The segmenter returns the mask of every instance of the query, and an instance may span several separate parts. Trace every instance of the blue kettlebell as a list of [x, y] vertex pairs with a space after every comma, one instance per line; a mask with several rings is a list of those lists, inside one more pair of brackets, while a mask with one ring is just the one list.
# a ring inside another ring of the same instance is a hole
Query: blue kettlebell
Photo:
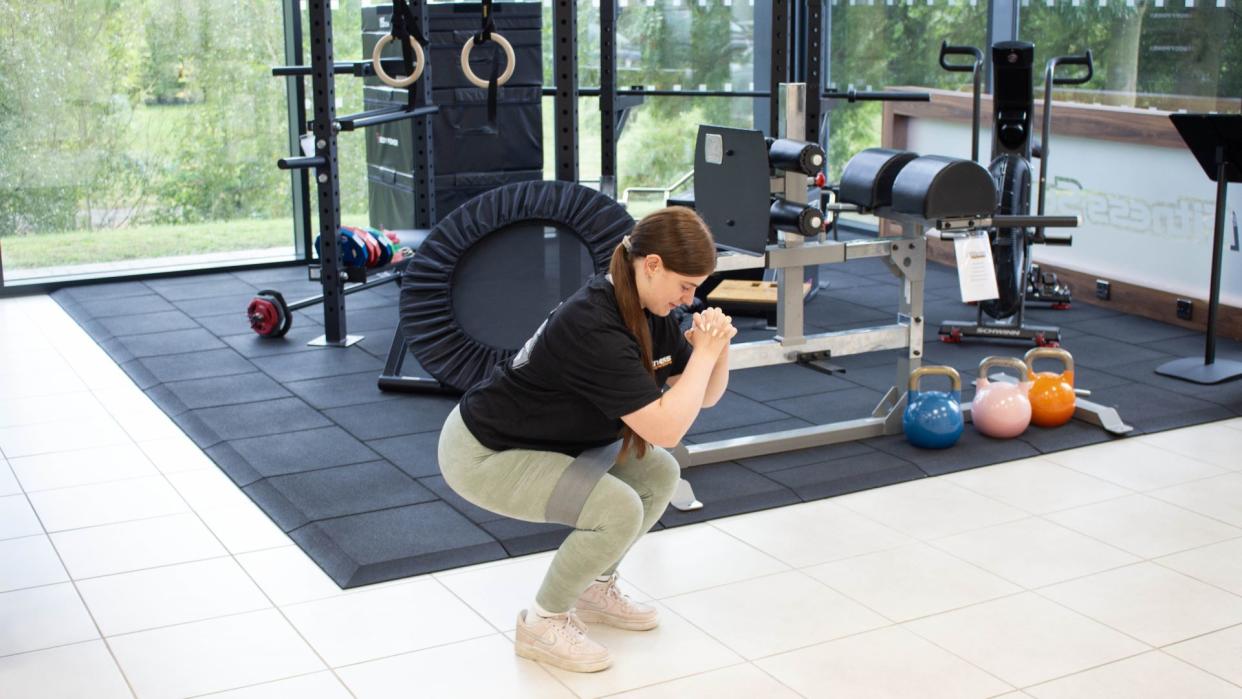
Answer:
[[[931, 449], [941, 449], [951, 447], [958, 441], [964, 430], [964, 422], [960, 407], [961, 385], [960, 375], [954, 368], [947, 366], [929, 366], [919, 368], [910, 373], [908, 389], [907, 406], [903, 415], [903, 427], [907, 440], [916, 447]], [[919, 389], [920, 380], [927, 375], [943, 375], [951, 378], [952, 388], [951, 392], [935, 391], [923, 391]]]

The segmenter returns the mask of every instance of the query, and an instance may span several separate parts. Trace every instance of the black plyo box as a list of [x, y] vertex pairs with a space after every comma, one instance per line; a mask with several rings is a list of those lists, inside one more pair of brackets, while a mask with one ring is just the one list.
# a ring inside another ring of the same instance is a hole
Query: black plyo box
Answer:
[[[504, 87], [497, 91], [497, 113], [494, 124], [487, 119], [487, 92], [476, 88], [434, 90], [432, 102], [440, 109], [433, 117], [433, 154], [438, 175], [496, 170], [509, 171], [542, 169], [543, 163], [541, 87]], [[403, 172], [411, 172], [414, 166], [414, 120], [403, 120], [367, 128], [367, 163]], [[367, 110], [407, 104], [405, 90], [382, 87], [367, 87], [364, 91], [364, 105]]]
[[[414, 217], [415, 199], [414, 177], [410, 174], [369, 164], [368, 169], [368, 200], [369, 222], [372, 227], [392, 229], [406, 229], [415, 227]], [[437, 217], [441, 219], [451, 211], [475, 196], [509, 183], [542, 179], [544, 173], [540, 169], [500, 172], [482, 172], [439, 175], [435, 178], [435, 197]]]

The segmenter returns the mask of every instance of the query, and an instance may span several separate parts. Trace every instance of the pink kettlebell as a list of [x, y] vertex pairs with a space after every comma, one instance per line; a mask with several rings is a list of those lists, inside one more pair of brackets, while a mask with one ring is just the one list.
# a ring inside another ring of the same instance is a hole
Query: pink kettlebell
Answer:
[[986, 436], [1005, 439], [1015, 437], [1023, 433], [1030, 424], [1032, 412], [1029, 393], [1032, 383], [1025, 380], [1013, 383], [1003, 382], [990, 382], [987, 377], [989, 368], [996, 366], [1009, 367], [1019, 372], [1020, 377], [1027, 378], [1027, 367], [1023, 361], [1015, 357], [992, 356], [984, 359], [980, 362], [975, 394], [970, 411], [971, 419], [976, 429]]

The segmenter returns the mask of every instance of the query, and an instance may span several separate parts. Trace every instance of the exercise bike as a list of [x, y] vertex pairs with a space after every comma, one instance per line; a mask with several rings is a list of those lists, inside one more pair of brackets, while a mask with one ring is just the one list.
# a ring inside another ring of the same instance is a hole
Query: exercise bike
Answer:
[[[1031, 156], [1040, 158], [1037, 214], [1045, 214], [1045, 189], [1051, 126], [1052, 86], [1084, 84], [1093, 78], [1093, 53], [1088, 49], [1084, 55], [1055, 57], [1046, 62], [1041, 143], [1032, 143], [1034, 44], [1009, 40], [991, 46], [994, 76], [992, 153], [988, 169], [997, 185], [997, 215], [1021, 215], [1030, 214], [1032, 174]], [[1024, 316], [1026, 301], [1052, 302], [1054, 308], [1067, 308], [1072, 299], [1069, 288], [1057, 280], [1054, 273], [1044, 272], [1032, 263], [1030, 249], [1033, 244], [1072, 245], [1072, 235], [1048, 235], [1043, 227], [1029, 228], [992, 228], [987, 231], [997, 279], [998, 298], [979, 302], [975, 321], [946, 321], [938, 329], [942, 342], [960, 342], [967, 337], [983, 337], [1031, 341], [1038, 346], [1059, 344], [1060, 330], [1056, 327], [1025, 323]], [[980, 123], [980, 74], [984, 54], [978, 47], [949, 45], [942, 41], [939, 58], [941, 67], [952, 72], [973, 72], [972, 157], [978, 163], [978, 138]], [[1086, 66], [1086, 74], [1079, 77], [1056, 77], [1057, 67], [1068, 65]], [[947, 56], [964, 55], [975, 58], [972, 64], [947, 62]]]

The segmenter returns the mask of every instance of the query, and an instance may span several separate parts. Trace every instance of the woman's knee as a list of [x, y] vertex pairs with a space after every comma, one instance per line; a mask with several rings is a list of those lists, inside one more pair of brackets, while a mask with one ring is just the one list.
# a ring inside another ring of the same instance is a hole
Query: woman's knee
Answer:
[[642, 460], [645, 473], [645, 480], [657, 498], [669, 498], [675, 489], [677, 484], [681, 478], [681, 470], [680, 465], [674, 456], [668, 451], [659, 447], [651, 446]]
[[644, 514], [642, 500], [635, 490], [616, 478], [606, 475], [596, 486], [584, 504], [577, 522], [577, 529], [591, 530], [615, 534], [627, 542], [636, 536], [643, 522]]

